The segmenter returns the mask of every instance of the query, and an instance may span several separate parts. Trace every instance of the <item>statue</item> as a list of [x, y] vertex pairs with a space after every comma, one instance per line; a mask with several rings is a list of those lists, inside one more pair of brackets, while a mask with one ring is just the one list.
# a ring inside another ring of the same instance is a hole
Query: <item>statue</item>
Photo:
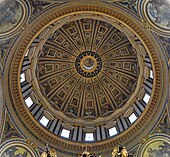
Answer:
[[114, 147], [112, 154], [112, 157], [118, 157], [119, 153], [118, 154], [119, 150], [118, 147]]
[[86, 151], [83, 152], [81, 157], [89, 157], [90, 153]]
[[130, 157], [130, 156], [125, 148], [126, 147], [121, 146], [119, 147], [114, 147], [112, 154], [112, 157]]
[[96, 157], [96, 155], [87, 151], [84, 151], [80, 157]]
[[55, 149], [50, 149], [49, 151], [48, 144], [45, 151], [45, 153], [44, 151], [41, 155], [41, 157], [57, 157], [57, 155]]
[[[81, 155], [78, 156], [80, 157], [97, 157], [95, 154], [87, 151], [87, 143], [85, 147], [86, 148]], [[101, 157], [100, 155], [99, 157]]]

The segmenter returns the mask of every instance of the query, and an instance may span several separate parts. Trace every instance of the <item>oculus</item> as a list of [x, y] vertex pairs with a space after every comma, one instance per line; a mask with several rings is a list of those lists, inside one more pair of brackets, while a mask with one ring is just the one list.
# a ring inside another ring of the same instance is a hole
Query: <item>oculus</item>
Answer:
[[93, 77], [98, 75], [102, 68], [102, 61], [100, 57], [97, 53], [88, 51], [86, 52], [84, 52], [77, 56], [75, 64], [76, 68], [76, 69], [79, 74], [84, 77]]

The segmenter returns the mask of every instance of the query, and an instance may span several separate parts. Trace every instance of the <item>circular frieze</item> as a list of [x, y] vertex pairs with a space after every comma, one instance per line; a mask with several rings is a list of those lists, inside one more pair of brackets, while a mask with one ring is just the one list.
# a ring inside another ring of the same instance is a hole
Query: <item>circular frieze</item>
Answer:
[[[115, 9], [110, 9], [110, 6], [97, 5], [92, 3], [94, 5], [79, 4], [78, 6], [65, 4], [64, 8], [55, 8], [44, 14], [34, 21], [23, 33], [17, 44], [17, 49], [10, 61], [10, 83], [9, 87], [13, 105], [11, 110], [16, 110], [12, 114], [17, 114], [24, 125], [35, 138], [41, 139], [57, 148], [78, 151], [82, 151], [82, 142], [94, 142], [90, 149], [96, 151], [100, 150], [105, 151], [120, 143], [131, 139], [139, 133], [142, 128], [146, 126], [156, 113], [161, 112], [161, 108], [158, 112], [159, 95], [162, 91], [160, 71], [163, 65], [160, 64], [160, 59], [153, 43], [155, 40], [150, 40], [144, 30], [132, 20]], [[63, 137], [63, 132], [66, 133]]]

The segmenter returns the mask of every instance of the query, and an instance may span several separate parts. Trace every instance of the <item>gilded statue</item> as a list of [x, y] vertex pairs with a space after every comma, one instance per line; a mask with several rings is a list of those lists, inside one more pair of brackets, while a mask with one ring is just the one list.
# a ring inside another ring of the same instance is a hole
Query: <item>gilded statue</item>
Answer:
[[80, 157], [96, 157], [96, 155], [87, 151], [84, 151]]
[[119, 147], [114, 147], [112, 154], [112, 157], [129, 157], [128, 153], [125, 147], [121, 146]]
[[50, 151], [47, 147], [45, 151], [45, 153], [44, 151], [41, 155], [41, 157], [57, 157], [57, 153], [56, 153], [55, 149], [50, 149]]

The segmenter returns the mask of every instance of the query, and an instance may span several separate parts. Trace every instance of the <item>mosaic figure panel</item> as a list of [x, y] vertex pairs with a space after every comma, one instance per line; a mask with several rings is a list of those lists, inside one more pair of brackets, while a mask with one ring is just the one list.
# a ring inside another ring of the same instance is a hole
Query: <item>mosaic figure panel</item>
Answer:
[[0, 35], [8, 32], [13, 30], [14, 29], [15, 29], [20, 25], [24, 18], [24, 15], [25, 9], [22, 3], [16, 0], [1, 0], [0, 3]]
[[170, 144], [166, 142], [160, 141], [156, 142], [153, 142], [155, 143], [149, 145], [146, 150], [144, 154], [144, 156], [153, 157], [170, 157]]
[[169, 136], [165, 134], [156, 134], [154, 135], [147, 140], [141, 148], [141, 151], [138, 152], [140, 156], [145, 157], [170, 157], [170, 145]]
[[25, 140], [18, 138], [12, 138], [14, 139], [10, 139], [2, 143], [1, 142], [0, 149], [0, 157], [34, 157], [39, 156], [39, 153], [31, 147], [28, 144]]
[[146, 13], [149, 18], [149, 19], [153, 24], [162, 29], [170, 30], [170, 1], [166, 0], [151, 0], [147, 2], [146, 9]]
[[33, 157], [29, 151], [24, 148], [20, 146], [14, 146], [7, 148], [3, 153], [1, 157]]

